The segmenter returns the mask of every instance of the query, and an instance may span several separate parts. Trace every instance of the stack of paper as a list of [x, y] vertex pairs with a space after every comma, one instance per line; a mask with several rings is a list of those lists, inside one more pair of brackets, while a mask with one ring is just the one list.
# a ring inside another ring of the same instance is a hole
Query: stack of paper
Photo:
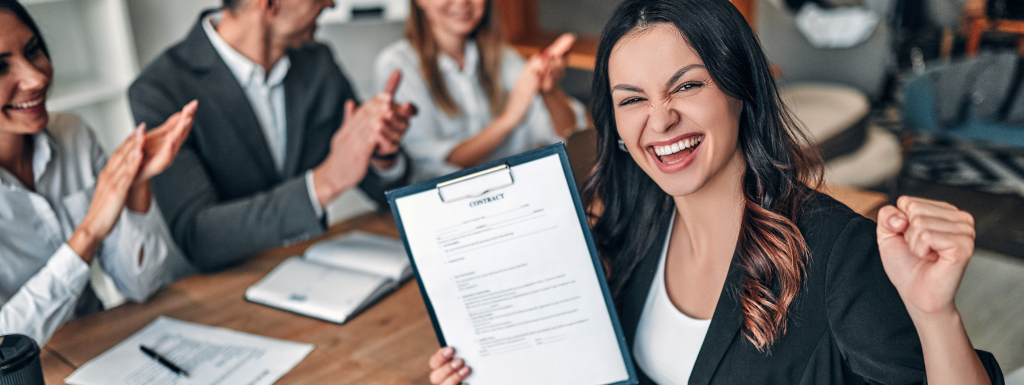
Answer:
[[[313, 345], [278, 340], [239, 332], [227, 329], [190, 323], [161, 316], [142, 330], [81, 367], [64, 380], [71, 385], [223, 385], [236, 384], [255, 385], [272, 384], [289, 371], [313, 350]], [[189, 376], [177, 374], [140, 351], [140, 345], [145, 345], [185, 370]]]

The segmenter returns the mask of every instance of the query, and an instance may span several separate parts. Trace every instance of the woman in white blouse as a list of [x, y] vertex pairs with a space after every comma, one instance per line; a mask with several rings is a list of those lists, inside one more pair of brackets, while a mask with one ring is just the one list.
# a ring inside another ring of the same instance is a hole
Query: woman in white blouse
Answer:
[[66, 321], [101, 309], [100, 302], [88, 286], [91, 262], [97, 257], [122, 294], [134, 301], [143, 301], [164, 284], [187, 273], [190, 268], [173, 244], [151, 195], [149, 179], [168, 167], [190, 129], [197, 103], [191, 103], [160, 127], [147, 133], [141, 126], [107, 159], [92, 133], [77, 117], [61, 114], [49, 115], [44, 104], [53, 74], [48, 52], [35, 24], [16, 0], [0, 0], [0, 172], [0, 335], [16, 333], [28, 335], [42, 344]]
[[375, 66], [376, 89], [384, 89], [388, 76], [397, 68], [405, 77], [395, 96], [397, 100], [409, 101], [420, 107], [419, 114], [410, 120], [409, 128], [403, 140], [403, 147], [413, 160], [416, 171], [415, 179], [423, 180], [512, 155], [540, 146], [561, 141], [585, 123], [583, 104], [566, 96], [558, 84], [565, 71], [564, 56], [576, 39], [571, 35], [563, 35], [550, 47], [525, 61], [500, 38], [495, 5], [491, 0], [452, 1], [448, 0], [411, 0], [411, 13], [406, 24], [406, 38], [385, 48], [378, 56]]

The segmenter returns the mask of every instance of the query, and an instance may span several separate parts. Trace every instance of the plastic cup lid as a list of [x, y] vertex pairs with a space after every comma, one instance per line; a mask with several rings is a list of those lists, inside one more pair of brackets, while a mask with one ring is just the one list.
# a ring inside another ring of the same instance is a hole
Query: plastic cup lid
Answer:
[[18, 334], [0, 336], [0, 375], [16, 371], [20, 369], [25, 365], [29, 363], [39, 355], [39, 347], [33, 339], [27, 336]]

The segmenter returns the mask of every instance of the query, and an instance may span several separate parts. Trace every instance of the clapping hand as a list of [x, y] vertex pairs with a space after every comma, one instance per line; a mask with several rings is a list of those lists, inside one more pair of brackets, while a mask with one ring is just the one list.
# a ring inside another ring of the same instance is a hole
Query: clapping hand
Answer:
[[912, 197], [904, 196], [899, 198], [896, 206], [886, 206], [879, 211], [877, 231], [877, 239], [884, 269], [906, 305], [912, 317], [919, 317], [940, 314], [950, 314], [957, 311], [954, 303], [955, 297], [968, 262], [974, 250], [975, 230], [973, 216], [947, 203]]
[[415, 106], [410, 103], [400, 104], [394, 103], [394, 95], [401, 81], [401, 72], [395, 69], [389, 77], [384, 91], [379, 93], [362, 105], [357, 107], [352, 99], [345, 102], [345, 117], [346, 123], [342, 128], [343, 132], [349, 122], [363, 130], [357, 142], [363, 142], [361, 154], [367, 152], [367, 163], [371, 154], [390, 155], [398, 151], [401, 140], [408, 126], [409, 120], [417, 111]]
[[568, 137], [576, 127], [576, 117], [567, 97], [559, 85], [561, 79], [565, 71], [565, 56], [576, 40], [573, 34], [564, 34], [548, 47], [527, 59], [509, 93], [502, 110], [486, 127], [454, 147], [444, 161], [455, 166], [465, 168], [481, 164], [524, 122], [539, 94], [551, 120], [553, 130], [560, 137]]
[[524, 119], [535, 96], [539, 93], [548, 93], [559, 89], [559, 83], [565, 71], [565, 56], [576, 40], [575, 34], [567, 33], [557, 38], [552, 44], [540, 52], [531, 56], [526, 62], [522, 71], [509, 94], [509, 98], [504, 111], [499, 118], [505, 122], [505, 126], [514, 128]]
[[159, 127], [146, 133], [144, 138], [142, 166], [135, 180], [135, 184], [147, 182], [170, 166], [178, 151], [190, 132], [199, 101], [192, 101], [180, 111], [172, 115]]
[[134, 205], [148, 209], [151, 194], [148, 181], [154, 176], [165, 170], [172, 162], [178, 150], [190, 131], [198, 102], [194, 101], [184, 107], [182, 111], [173, 115], [162, 125], [146, 134], [144, 124], [139, 125], [109, 158], [105, 166], [98, 176], [89, 208], [85, 217], [68, 240], [68, 244], [85, 262], [90, 262], [100, 242], [110, 233], [117, 222], [124, 207]]
[[393, 154], [398, 151], [401, 140], [405, 132], [408, 127], [409, 121], [417, 112], [417, 108], [412, 104], [408, 102], [401, 104], [395, 103], [394, 96], [401, 81], [402, 75], [400, 71], [394, 70], [390, 76], [386, 84], [385, 90], [374, 97], [375, 100], [379, 98], [382, 105], [386, 106], [382, 113], [382, 117], [384, 125], [381, 131], [381, 136], [374, 153], [378, 155], [388, 155]]
[[99, 244], [110, 233], [117, 222], [133, 185], [143, 160], [144, 125], [140, 125], [132, 133], [114, 152], [108, 160], [106, 165], [98, 175], [91, 202], [85, 217], [68, 240], [68, 244], [86, 263], [90, 263]]
[[[401, 72], [396, 70], [390, 76], [385, 90], [358, 107], [353, 100], [346, 100], [344, 107], [344, 122], [331, 139], [330, 152], [325, 160], [313, 170], [315, 193], [320, 204], [324, 207], [343, 192], [357, 185], [365, 175], [373, 154], [390, 155], [398, 151], [400, 142], [408, 126], [409, 119], [416, 114], [416, 107], [410, 103], [398, 104], [394, 102], [394, 94], [401, 82]], [[391, 165], [376, 164], [380, 167], [385, 168]]]
[[544, 59], [539, 72], [540, 79], [539, 90], [542, 93], [548, 93], [557, 89], [562, 78], [564, 77], [566, 64], [565, 57], [576, 41], [577, 39], [575, 35], [570, 33], [565, 33], [560, 36], [549, 46], [540, 52], [539, 56]]

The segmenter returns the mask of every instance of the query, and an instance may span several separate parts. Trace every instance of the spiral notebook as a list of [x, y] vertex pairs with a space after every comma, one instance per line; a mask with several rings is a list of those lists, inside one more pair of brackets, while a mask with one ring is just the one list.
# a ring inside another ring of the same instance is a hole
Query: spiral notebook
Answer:
[[244, 297], [249, 301], [335, 323], [344, 323], [399, 287], [401, 283], [412, 277], [412, 270], [402, 242], [391, 238], [357, 231], [342, 236], [322, 241], [308, 248], [303, 255], [290, 257], [280, 264], [259, 282], [247, 289]]

